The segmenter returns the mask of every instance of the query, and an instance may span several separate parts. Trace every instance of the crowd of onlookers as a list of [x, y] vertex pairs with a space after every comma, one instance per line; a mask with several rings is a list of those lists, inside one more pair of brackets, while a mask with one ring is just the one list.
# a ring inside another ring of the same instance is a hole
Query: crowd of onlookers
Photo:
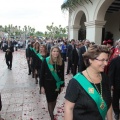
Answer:
[[9, 41], [11, 41], [12, 45], [15, 49], [17, 51], [18, 48], [23, 48], [25, 44], [24, 41], [20, 40], [8, 40], [4, 39], [0, 41], [0, 49], [4, 51], [2, 52], [5, 52], [7, 48], [8, 42]]

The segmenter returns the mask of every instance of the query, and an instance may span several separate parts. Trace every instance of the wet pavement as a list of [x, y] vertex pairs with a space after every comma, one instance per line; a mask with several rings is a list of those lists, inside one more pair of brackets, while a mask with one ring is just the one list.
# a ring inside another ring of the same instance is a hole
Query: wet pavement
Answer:
[[[14, 52], [13, 55], [13, 65], [12, 70], [9, 70], [5, 62], [4, 56], [5, 53], [0, 50], [0, 91], [2, 99], [2, 105], [3, 105], [1, 113], [2, 118], [4, 118], [4, 120], [50, 120], [49, 114], [48, 112], [46, 100], [45, 95], [39, 94], [39, 85], [36, 85], [35, 83], [35, 79], [30, 75], [28, 75], [27, 62], [25, 58], [25, 51], [23, 50], [19, 50]], [[67, 87], [65, 87], [63, 91], [58, 97], [58, 98], [55, 110], [54, 111], [55, 117], [56, 115], [57, 120], [63, 120], [64, 114], [64, 97], [66, 88]], [[65, 86], [68, 86], [67, 85], [72, 76], [70, 73], [69, 75], [65, 75]], [[65, 70], [66, 68], [66, 63], [65, 65]]]
[[[13, 61], [12, 70], [9, 70], [5, 62], [4, 55], [5, 53], [0, 50], [0, 91], [2, 99], [2, 105], [3, 105], [1, 113], [2, 118], [3, 118], [6, 120], [50, 120], [49, 114], [48, 112], [46, 100], [45, 95], [43, 95], [39, 94], [39, 85], [36, 85], [35, 83], [35, 79], [30, 75], [28, 75], [27, 63], [25, 57], [25, 51], [23, 50], [19, 50], [14, 52], [13, 55]], [[58, 120], [63, 120], [64, 110], [64, 97], [66, 86], [63, 91], [58, 97], [57, 104], [54, 113], [57, 119]], [[66, 85], [67, 85], [69, 80], [72, 76], [73, 75], [68, 75], [65, 77]]]

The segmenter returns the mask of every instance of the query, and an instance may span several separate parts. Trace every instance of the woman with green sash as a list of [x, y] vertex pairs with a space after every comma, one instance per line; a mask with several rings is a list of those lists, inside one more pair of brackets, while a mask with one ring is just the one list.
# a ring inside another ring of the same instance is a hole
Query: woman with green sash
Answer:
[[32, 78], [34, 78], [34, 72], [32, 59], [33, 55], [33, 47], [35, 42], [33, 41], [32, 41], [28, 49], [28, 55], [29, 53], [28, 57], [29, 57], [28, 61], [29, 59], [28, 64], [29, 68], [28, 66], [29, 69], [29, 73], [28, 74], [29, 76], [32, 72]]
[[50, 56], [43, 60], [41, 68], [40, 82], [41, 88], [41, 94], [45, 94], [46, 96], [47, 101], [48, 105], [48, 109], [50, 116], [51, 120], [54, 120], [54, 114], [53, 114], [56, 103], [57, 98], [59, 93], [62, 92], [64, 85], [64, 61], [62, 59], [59, 47], [55, 46], [53, 46], [50, 51]]
[[[42, 63], [45, 57], [46, 58], [48, 56], [47, 53], [47, 49], [45, 45], [40, 45], [39, 51], [40, 52], [36, 53], [35, 62], [35, 70], [37, 75], [38, 80], [39, 79], [39, 84], [40, 82], [40, 72]], [[37, 79], [36, 83], [37, 85], [38, 81]]]
[[67, 88], [65, 98], [65, 115], [64, 120], [105, 120], [106, 116], [107, 118], [107, 120], [112, 120], [112, 116], [111, 97], [111, 92], [109, 80], [107, 76], [107, 75], [104, 74], [104, 69], [108, 62], [109, 52], [108, 48], [106, 46], [100, 45], [93, 45], [88, 48], [88, 51], [83, 54], [83, 58], [86, 66], [87, 67], [86, 70], [82, 71], [82, 72], [75, 75], [70, 81]]
[[[36, 54], [37, 58], [36, 56], [35, 63], [35, 70], [36, 70], [38, 75], [39, 81], [40, 90], [41, 90], [40, 79], [40, 72], [42, 63], [44, 59], [48, 56], [47, 51], [46, 45], [40, 45], [39, 53]], [[38, 82], [37, 80], [36, 83]], [[41, 93], [41, 92], [40, 91], [40, 93]]]
[[38, 84], [38, 69], [36, 69], [36, 60], [38, 56], [37, 55], [39, 52], [40, 47], [40, 43], [38, 41], [34, 43], [33, 49], [32, 60], [33, 72], [35, 79], [35, 83]]

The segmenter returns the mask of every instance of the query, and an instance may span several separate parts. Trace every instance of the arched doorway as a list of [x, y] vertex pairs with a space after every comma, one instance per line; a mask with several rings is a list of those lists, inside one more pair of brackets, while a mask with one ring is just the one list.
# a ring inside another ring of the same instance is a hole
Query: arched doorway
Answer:
[[[105, 33], [104, 31], [105, 36], [104, 39], [108, 39], [106, 38], [113, 39], [115, 41], [119, 39], [120, 37], [120, 1], [116, 0], [114, 0], [108, 8], [105, 15], [105, 20], [107, 21], [105, 25]], [[112, 36], [113, 33], [113, 38]]]
[[82, 39], [83, 40], [86, 36], [86, 34], [82, 35], [84, 33], [80, 33], [84, 31], [85, 34], [86, 28], [84, 23], [84, 21], [85, 23], [88, 18], [88, 13], [86, 9], [84, 8], [86, 7], [81, 6], [77, 8], [76, 9], [74, 12], [72, 12], [69, 18], [69, 33], [71, 40], [73, 38], [77, 40], [80, 39], [78, 40]]
[[84, 22], [86, 22], [86, 19], [85, 14], [83, 14], [80, 21], [80, 26], [81, 26], [78, 32], [78, 40], [84, 40], [86, 37], [86, 28]]
[[[69, 33], [71, 40], [72, 38], [77, 39], [82, 39], [86, 38], [90, 40], [90, 41], [94, 41], [97, 44], [101, 44], [101, 42], [105, 39], [105, 35], [106, 31], [110, 30], [114, 35], [114, 39], [118, 39], [120, 34], [120, 15], [119, 9], [120, 1], [118, 0], [96, 0], [98, 1], [93, 1], [93, 4], [84, 4], [84, 6], [79, 6], [74, 9], [70, 14], [69, 21]], [[84, 23], [86, 28], [84, 30], [82, 25], [84, 25]], [[82, 36], [87, 36], [85, 37], [80, 37], [81, 35], [79, 34], [85, 34]], [[119, 19], [116, 19], [117, 16]], [[114, 13], [111, 12], [114, 11]], [[85, 18], [84, 19], [84, 20], [81, 19]], [[82, 22], [83, 21], [85, 22]], [[86, 30], [86, 33], [85, 31]]]

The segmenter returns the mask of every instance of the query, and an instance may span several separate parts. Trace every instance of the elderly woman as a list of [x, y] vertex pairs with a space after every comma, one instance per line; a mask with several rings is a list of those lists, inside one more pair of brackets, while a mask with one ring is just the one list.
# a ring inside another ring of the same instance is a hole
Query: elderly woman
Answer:
[[105, 120], [106, 115], [107, 116], [107, 120], [112, 120], [112, 115], [111, 98], [111, 94], [109, 82], [108, 77], [103, 73], [104, 69], [107, 64], [108, 60], [109, 51], [107, 47], [102, 45], [94, 45], [90, 47], [89, 47], [88, 51], [83, 54], [84, 61], [86, 65], [86, 70], [82, 71], [82, 72], [75, 75], [70, 81], [68, 85], [65, 97], [65, 119], [63, 120]]

